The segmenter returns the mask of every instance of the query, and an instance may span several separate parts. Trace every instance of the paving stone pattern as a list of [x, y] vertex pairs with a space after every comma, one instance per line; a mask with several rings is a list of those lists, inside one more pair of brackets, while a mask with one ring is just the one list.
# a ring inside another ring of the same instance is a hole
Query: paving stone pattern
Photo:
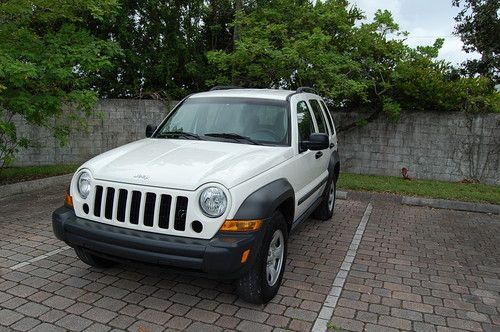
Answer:
[[402, 330], [425, 331], [500, 331], [500, 216], [413, 207], [394, 206], [394, 202], [376, 201], [357, 254], [331, 321], [332, 325], [341, 327], [345, 330], [360, 331], [387, 331]]
[[[235, 296], [233, 282], [208, 279], [202, 276], [137, 264], [104, 270], [87, 267], [77, 259], [73, 251], [53, 237], [51, 227], [51, 214], [54, 208], [62, 204], [65, 185], [41, 192], [22, 195], [0, 201], [0, 331], [151, 331], [174, 330], [197, 331], [220, 331], [224, 330], [255, 331], [287, 330], [306, 331], [311, 329], [331, 289], [368, 203], [372, 202], [373, 210], [329, 324], [330, 329], [388, 331], [392, 329], [435, 331], [477, 330], [494, 331], [500, 330], [500, 237], [500, 216], [465, 213], [405, 206], [378, 197], [358, 198], [338, 202], [333, 219], [325, 222], [309, 220], [290, 237], [289, 258], [280, 292], [269, 304], [260, 306], [247, 304]], [[40, 259], [33, 259], [49, 253], [53, 254]], [[18, 264], [32, 260], [22, 267]]]

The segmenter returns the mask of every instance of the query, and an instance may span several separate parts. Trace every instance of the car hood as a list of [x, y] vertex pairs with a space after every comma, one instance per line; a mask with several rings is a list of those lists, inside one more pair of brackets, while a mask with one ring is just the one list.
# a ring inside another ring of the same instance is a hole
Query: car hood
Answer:
[[292, 156], [291, 148], [287, 147], [275, 147], [224, 142], [174, 139], [154, 139], [150, 138], [130, 143], [104, 153], [86, 162], [81, 168], [86, 168], [90, 170], [94, 178], [101, 180], [185, 190], [194, 190], [205, 183], [216, 182], [230, 188], [251, 178], [283, 162]]

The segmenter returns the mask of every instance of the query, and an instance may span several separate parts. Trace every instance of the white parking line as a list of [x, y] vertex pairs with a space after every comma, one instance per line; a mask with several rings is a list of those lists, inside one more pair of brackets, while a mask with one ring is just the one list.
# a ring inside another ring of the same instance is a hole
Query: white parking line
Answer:
[[66, 246], [59, 248], [42, 255], [33, 258], [24, 262], [22, 262], [10, 267], [11, 270], [15, 270], [30, 264], [37, 261], [44, 259], [57, 254], [66, 250], [70, 248], [69, 246]]
[[332, 316], [345, 283], [345, 281], [350, 270], [355, 257], [365, 229], [373, 208], [371, 203], [369, 203], [360, 222], [354, 235], [349, 248], [345, 256], [340, 269], [335, 278], [331, 287], [330, 292], [322, 306], [321, 310], [316, 320], [312, 329], [313, 332], [322, 332], [327, 331], [327, 326]]

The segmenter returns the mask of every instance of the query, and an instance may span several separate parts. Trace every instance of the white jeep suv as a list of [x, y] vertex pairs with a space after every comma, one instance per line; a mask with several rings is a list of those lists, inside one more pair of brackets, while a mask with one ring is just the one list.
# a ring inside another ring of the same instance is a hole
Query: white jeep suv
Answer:
[[210, 91], [191, 95], [182, 100], [158, 127], [147, 126], [146, 138], [106, 152], [83, 164], [73, 176], [64, 205], [53, 213], [53, 229], [56, 236], [74, 248], [79, 258], [89, 265], [104, 267], [112, 265], [116, 261], [138, 261], [200, 271], [217, 277], [237, 279], [238, 295], [249, 302], [264, 303], [272, 299], [279, 289], [286, 263], [288, 237], [290, 232], [314, 212], [315, 217], [324, 221], [332, 217], [335, 201], [335, 190], [340, 168], [335, 127], [324, 101], [311, 88], [300, 88], [296, 91], [261, 89], [243, 89], [231, 87], [216, 87]]

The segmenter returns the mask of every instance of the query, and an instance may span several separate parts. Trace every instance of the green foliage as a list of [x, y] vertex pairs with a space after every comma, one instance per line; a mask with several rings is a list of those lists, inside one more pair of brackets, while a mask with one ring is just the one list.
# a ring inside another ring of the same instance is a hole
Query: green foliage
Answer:
[[[300, 86], [312, 86], [322, 93], [334, 109], [371, 109], [374, 114], [354, 124], [362, 124], [382, 115], [393, 121], [397, 120], [401, 109], [418, 110], [423, 108], [444, 111], [493, 111], [498, 105], [491, 81], [487, 89], [487, 80], [468, 79], [461, 77], [459, 72], [448, 64], [436, 59], [444, 41], [438, 39], [434, 45], [412, 49], [404, 44], [404, 39], [408, 34], [400, 29], [389, 11], [378, 11], [372, 21], [361, 23], [362, 13], [346, 0], [313, 1], [309, 0], [209, 0], [170, 1], [160, 0], [120, 0], [120, 7], [115, 15], [103, 22], [89, 21], [88, 27], [96, 35], [104, 39], [116, 41], [123, 51], [111, 59], [115, 66], [94, 78], [95, 89], [106, 97], [126, 97], [179, 99], [190, 93], [205, 90], [214, 85], [236, 85], [247, 87], [295, 89]], [[242, 7], [236, 14], [237, 3]]]
[[342, 328], [341, 326], [337, 326], [337, 325], [330, 321], [328, 321], [326, 325], [329, 330], [332, 330], [336, 332], [340, 332], [344, 330]]
[[464, 50], [468, 52], [477, 52], [481, 54], [481, 59], [470, 60], [465, 63], [465, 72], [471, 76], [478, 74], [488, 77], [497, 83], [500, 83], [500, 38], [498, 37], [500, 33], [500, 21], [499, 17], [500, 9], [500, 2], [497, 0], [453, 0], [453, 5], [461, 8], [460, 12], [455, 18], [457, 25], [454, 32], [459, 35], [464, 44]]
[[352, 7], [345, 0], [299, 1], [273, 0], [261, 4], [252, 10], [244, 12], [237, 16], [233, 24], [240, 27], [240, 37], [233, 50], [215, 50], [207, 53], [208, 62], [217, 68], [215, 77], [208, 81], [209, 85], [232, 83], [248, 87], [276, 87], [292, 89], [305, 85], [314, 87], [327, 97], [331, 106], [342, 109], [365, 108], [372, 109], [372, 115], [356, 121], [342, 130], [363, 125], [383, 113], [390, 121], [398, 121], [401, 109], [414, 110], [461, 111], [498, 111], [498, 94], [494, 90], [491, 80], [484, 78], [462, 78], [456, 69], [446, 62], [436, 59], [445, 40], [439, 39], [433, 45], [412, 49], [404, 44], [403, 40], [408, 34], [401, 30], [388, 11], [378, 11], [372, 22], [359, 24], [362, 15], [356, 7]]
[[42, 178], [65, 174], [72, 173], [76, 171], [78, 167], [77, 165], [48, 165], [44, 166], [39, 166], [17, 167], [10, 167], [4, 168], [0, 174], [0, 185], [32, 180]]
[[365, 118], [360, 118], [362, 119], [358, 119], [355, 124], [356, 124], [357, 127], [364, 127], [369, 124], [368, 120]]
[[382, 109], [385, 114], [389, 120], [395, 122], [399, 120], [400, 116], [401, 109], [400, 104], [395, 101], [390, 97], [384, 97], [382, 103]]
[[236, 42], [234, 51], [219, 50], [208, 52], [208, 62], [217, 67], [217, 75], [209, 81], [209, 85], [234, 83], [250, 87], [278, 87], [292, 89], [302, 86], [312, 86], [328, 98], [331, 105], [338, 108], [350, 108], [369, 104], [377, 112], [384, 112], [392, 120], [398, 119], [400, 107], [395, 99], [384, 97], [393, 91], [393, 72], [408, 51], [402, 41], [387, 38], [388, 34], [405, 37], [388, 11], [377, 11], [373, 22], [355, 25], [363, 17], [357, 8], [349, 6], [348, 1], [338, 0], [319, 2], [274, 0], [258, 7], [253, 11], [237, 16], [234, 24], [241, 27], [240, 39]]
[[97, 39], [82, 27], [87, 19], [102, 19], [116, 7], [116, 0], [88, 0], [84, 1], [60, 0], [8, 0], [0, 3], [0, 76], [0, 168], [10, 163], [19, 148], [27, 147], [30, 143], [28, 137], [18, 137], [14, 119], [22, 119], [31, 124], [39, 125], [50, 129], [63, 144], [73, 123], [82, 123], [84, 116], [89, 114], [97, 99], [96, 93], [90, 89], [91, 77], [97, 74], [102, 67], [110, 66], [110, 56], [118, 51], [113, 43]]
[[362, 79], [362, 65], [349, 55], [348, 51], [352, 46], [352, 33], [355, 21], [361, 17], [358, 11], [347, 9], [347, 1], [336, 1], [318, 2], [314, 5], [303, 1], [294, 1], [276, 0], [257, 7], [248, 13], [238, 16], [234, 24], [240, 27], [240, 37], [231, 53], [223, 50], [208, 52], [208, 61], [217, 68], [217, 74], [208, 85], [233, 83], [250, 87], [280, 87], [293, 89], [299, 86], [309, 85], [318, 88], [333, 100], [362, 100], [366, 98], [366, 92], [369, 82]]
[[0, 167], [11, 162], [17, 150], [32, 145], [28, 137], [18, 135], [14, 123], [19, 119], [51, 129], [60, 142], [64, 143], [72, 126], [85, 127], [85, 118], [94, 107], [97, 97], [159, 98], [176, 99], [216, 84], [235, 84], [247, 87], [268, 87], [294, 89], [300, 86], [312, 86], [324, 95], [332, 108], [352, 110], [359, 108], [372, 110], [372, 115], [355, 121], [348, 128], [362, 126], [381, 115], [394, 122], [399, 118], [401, 110], [465, 111], [469, 112], [500, 111], [500, 99], [491, 79], [498, 71], [498, 17], [492, 13], [498, 10], [498, 2], [491, 0], [453, 0], [455, 5], [465, 2], [467, 11], [459, 13], [457, 32], [461, 34], [468, 49], [478, 51], [483, 55], [481, 69], [469, 71], [470, 77], [463, 77], [462, 73], [437, 57], [443, 41], [438, 39], [434, 45], [412, 49], [402, 42], [407, 33], [400, 30], [389, 11], [378, 11], [372, 21], [361, 23], [362, 13], [346, 0], [207, 0], [169, 1], [161, 0], [5, 0], [0, 4]]
[[115, 41], [123, 51], [112, 59], [114, 66], [95, 78], [95, 84], [102, 96], [110, 98], [132, 98], [179, 99], [193, 91], [198, 91], [206, 88], [205, 82], [210, 72], [206, 65], [205, 52], [208, 44], [221, 48], [231, 37], [227, 37], [226, 26], [232, 19], [232, 13], [226, 11], [218, 5], [225, 1], [217, 1], [217, 5], [205, 5], [204, 0], [174, 1], [144, 0], [120, 0], [120, 7], [112, 18], [104, 21], [91, 22], [88, 29], [101, 38]]
[[499, 94], [494, 89], [491, 80], [485, 77], [475, 77], [469, 78], [458, 75], [457, 70], [445, 62], [436, 60], [439, 51], [443, 43], [443, 39], [438, 39], [433, 46], [419, 47], [415, 50], [409, 49], [405, 58], [396, 67], [393, 73], [394, 87], [394, 97], [406, 110], [454, 111], [479, 112], [500, 112]]

